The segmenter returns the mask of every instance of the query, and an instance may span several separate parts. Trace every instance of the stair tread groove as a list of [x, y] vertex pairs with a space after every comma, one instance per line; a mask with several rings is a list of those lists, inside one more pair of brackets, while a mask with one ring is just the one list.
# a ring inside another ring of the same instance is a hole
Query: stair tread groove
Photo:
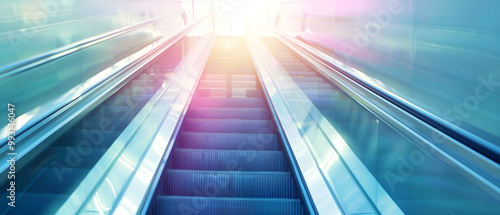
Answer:
[[[152, 214], [176, 214], [183, 213], [192, 205], [203, 201], [207, 202], [206, 207], [195, 209], [194, 214], [261, 214], [265, 215], [278, 214], [291, 214], [302, 215], [304, 211], [294, 179], [290, 171], [288, 161], [281, 148], [281, 143], [271, 113], [244, 40], [240, 45], [229, 45], [217, 39], [193, 96], [170, 156], [157, 188], [157, 194], [149, 209]], [[306, 93], [315, 95], [319, 98], [330, 98], [319, 90], [330, 89], [330, 85], [311, 85], [310, 82], [323, 80], [301, 62], [294, 62], [288, 66], [294, 66], [299, 70], [308, 70], [294, 72], [300, 77], [294, 77], [307, 88], [312, 88]], [[143, 77], [145, 81], [137, 82], [136, 85], [150, 83], [150, 77]], [[331, 104], [318, 99], [317, 103]]]

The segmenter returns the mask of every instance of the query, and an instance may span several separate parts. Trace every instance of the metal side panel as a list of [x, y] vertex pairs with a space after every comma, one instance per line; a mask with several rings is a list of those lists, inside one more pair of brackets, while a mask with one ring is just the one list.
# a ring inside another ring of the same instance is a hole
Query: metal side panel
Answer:
[[[142, 202], [147, 194], [150, 183], [167, 147], [173, 131], [169, 131], [167, 127], [159, 125], [166, 125], [175, 128], [187, 100], [190, 96], [190, 90], [197, 82], [197, 75], [203, 67], [208, 55], [204, 50], [210, 50], [214, 35], [210, 34], [201, 41], [197, 45], [179, 65], [168, 80], [144, 107], [112, 145], [65, 203], [59, 210], [58, 214], [94, 213], [96, 212], [111, 213], [121, 201], [126, 201], [132, 197], [127, 193], [134, 192], [133, 197], [138, 202]], [[134, 214], [139, 210], [140, 204], [134, 208], [130, 208], [131, 204], [127, 204], [127, 210], [135, 210]]]
[[303, 180], [309, 194], [312, 205], [319, 214], [344, 214], [343, 210], [339, 202], [331, 192], [328, 184], [324, 177], [322, 172], [316, 160], [302, 137], [297, 125], [292, 116], [285, 99], [276, 83], [287, 84], [288, 87], [294, 87], [289, 83], [285, 83], [283, 78], [274, 78], [272, 74], [278, 75], [282, 69], [271, 54], [255, 35], [251, 35], [246, 38], [254, 64], [263, 84], [265, 91], [268, 95], [279, 120], [278, 123], [286, 135], [293, 154], [292, 160], [295, 160], [299, 170], [302, 174]]
[[[104, 70], [106, 77], [96, 77], [97, 79], [106, 78], [103, 82], [95, 80], [82, 84], [81, 88], [89, 88], [88, 91], [77, 97], [70, 95], [77, 91], [73, 91], [66, 94], [72, 98], [68, 101], [64, 100], [65, 104], [56, 111], [17, 137], [15, 150], [16, 156], [16, 168], [21, 169], [32, 158], [36, 157], [39, 153], [45, 149], [54, 137], [70, 125], [78, 120], [80, 116], [84, 115], [94, 108], [98, 104], [103, 101], [115, 92], [128, 81], [135, 77], [140, 69], [146, 66], [162, 52], [167, 49], [195, 27], [203, 20], [208, 17], [204, 17], [188, 26], [170, 38], [165, 38], [150, 45], [125, 58]], [[7, 180], [7, 171], [9, 167], [9, 163], [5, 162], [0, 167], [0, 184], [4, 184]], [[53, 109], [52, 103], [40, 107], [37, 109]], [[8, 152], [8, 145], [4, 145], [0, 150], [3, 152]], [[2, 153], [1, 159], [8, 160], [8, 154]]]
[[[146, 196], [150, 191], [150, 187], [160, 163], [164, 157], [169, 155], [172, 148], [174, 139], [173, 136], [179, 121], [183, 116], [188, 105], [188, 101], [193, 94], [195, 87], [199, 80], [200, 76], [215, 40], [215, 34], [212, 33], [200, 41], [196, 49], [191, 52], [182, 63], [181, 67], [178, 72], [178, 77], [174, 77], [175, 85], [174, 89], [177, 91], [177, 95], [170, 105], [171, 109], [162, 124], [152, 142], [152, 144], [145, 154], [143, 159], [138, 165], [137, 169], [122, 196], [118, 199], [116, 208], [112, 214], [137, 214], [141, 209]], [[170, 91], [167, 93], [176, 93]]]
[[[373, 113], [417, 144], [428, 153], [442, 162], [445, 163], [458, 174], [470, 181], [473, 181], [483, 192], [500, 199], [500, 165], [494, 161], [475, 151], [456, 139], [414, 115], [414, 112], [425, 112], [418, 107], [411, 104], [404, 104], [415, 110], [413, 113], [406, 110], [391, 102], [392, 101], [399, 101], [399, 103], [407, 103], [403, 99], [391, 93], [376, 88], [376, 83], [372, 80], [363, 77], [361, 72], [301, 42], [275, 30], [274, 31], [279, 39], [299, 56], [307, 62], [320, 74], [340, 88], [359, 103], [364, 106]], [[366, 84], [375, 88], [375, 90], [371, 90], [353, 78], [361, 80]], [[353, 77], [349, 77], [345, 74], [350, 73]], [[389, 101], [387, 98], [393, 98]], [[463, 132], [458, 129], [456, 131]]]
[[[70, 102], [89, 91], [95, 86], [110, 78], [119, 71], [119, 68], [132, 62], [137, 58], [159, 46], [164, 42], [171, 39], [170, 37], [159, 37], [154, 39], [154, 41], [142, 44], [134, 48], [135, 51], [127, 53], [128, 57], [119, 54], [114, 58], [123, 59], [118, 62], [110, 61], [111, 66], [102, 70], [89, 70], [81, 74], [75, 73], [71, 74], [71, 68], [77, 68], [81, 67], [70, 63], [73, 60], [77, 59], [79, 54], [90, 51], [94, 49], [99, 49], [99, 46], [114, 40], [118, 40], [143, 27], [159, 21], [160, 20], [179, 13], [160, 16], [131, 26], [115, 30], [79, 41], [70, 44], [24, 60], [0, 67], [0, 82], [2, 86], [15, 89], [18, 95], [16, 97], [21, 98], [25, 98], [27, 103], [12, 97], [11, 93], [4, 94], [0, 95], [0, 100], [8, 101], [20, 106], [17, 113], [17, 119], [16, 132], [18, 137], [22, 136], [46, 118], [51, 117], [57, 110], [62, 108]], [[41, 79], [50, 78], [51, 75], [57, 75], [64, 85], [68, 84], [68, 87], [56, 88], [46, 91], [43, 90], [40, 84], [45, 85], [50, 88], [57, 79], [50, 79], [50, 83], [41, 82], [37, 84]], [[2, 124], [0, 128], [0, 144], [3, 148], [8, 144], [6, 133], [7, 126]], [[69, 78], [73, 76], [78, 77], [89, 77], [79, 81]], [[17, 92], [23, 89], [28, 90], [27, 92]], [[30, 84], [24, 85], [28, 80]], [[39, 93], [43, 92], [43, 94], [34, 93], [35, 91]], [[64, 74], [59, 72], [64, 71]]]
[[[147, 214], [243, 214], [315, 214], [314, 211], [304, 210], [302, 197], [297, 186], [296, 179], [290, 170], [288, 160], [282, 150], [283, 148], [274, 125], [274, 118], [270, 115], [265, 96], [252, 63], [245, 39], [241, 37], [218, 37], [216, 41], [184, 119], [172, 152], [165, 164], [162, 176], [156, 185], [155, 196], [148, 209]], [[255, 113], [260, 112], [259, 117], [248, 117], [248, 112]], [[262, 204], [265, 202], [275, 202], [272, 204]]]

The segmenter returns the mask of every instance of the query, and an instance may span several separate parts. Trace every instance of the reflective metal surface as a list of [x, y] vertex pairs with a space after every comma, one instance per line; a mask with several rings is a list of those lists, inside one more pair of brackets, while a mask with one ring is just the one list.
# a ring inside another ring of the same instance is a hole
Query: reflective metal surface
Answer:
[[[52, 112], [60, 108], [69, 101], [86, 92], [90, 88], [112, 74], [113, 70], [107, 68], [124, 64], [120, 61], [163, 37], [169, 38], [180, 30], [184, 25], [180, 8], [174, 7], [161, 13], [148, 14], [144, 13], [135, 14], [133, 9], [127, 13], [110, 17], [102, 15], [129, 5], [125, 4], [109, 11], [105, 7], [106, 3], [94, 1], [76, 3], [72, 1], [61, 3], [54, 1], [40, 1], [40, 5], [21, 2], [3, 2], [2, 10], [8, 11], [12, 10], [12, 24], [16, 29], [0, 36], [0, 44], [7, 53], [2, 53], [2, 59], [9, 59], [14, 56], [13, 60], [0, 63], [0, 82], [3, 90], [0, 94], [0, 100], [10, 102], [18, 106], [17, 113], [17, 133], [20, 134], [40, 120], [46, 117]], [[104, 18], [91, 23], [82, 23], [73, 19], [83, 18], [91, 14], [101, 14]], [[54, 4], [47, 8], [62, 11], [69, 9], [63, 14], [47, 14], [44, 4]], [[2, 146], [6, 136], [6, 124], [0, 124]], [[104, 11], [84, 11], [94, 4], [101, 6]], [[47, 21], [30, 25], [20, 25], [19, 21], [29, 23], [43, 18]], [[67, 27], [57, 28], [52, 25], [62, 25]], [[177, 14], [170, 17], [166, 14]], [[6, 114], [5, 109], [0, 112]]]
[[[403, 112], [426, 123], [431, 127], [436, 127], [440, 129], [439, 135], [431, 131], [420, 132], [429, 139], [432, 139], [452, 148], [457, 148], [471, 147], [464, 151], [473, 151], [471, 148], [490, 159], [496, 161], [500, 159], [498, 156], [500, 152], [495, 144], [484, 139], [435, 115], [427, 110], [412, 103], [392, 92], [378, 86], [379, 82], [378, 80], [365, 75], [365, 74], [337, 60], [299, 40], [293, 38], [288, 35], [273, 29], [272, 31], [276, 33], [282, 42], [286, 44], [296, 51], [302, 53], [301, 56], [313, 61], [318, 61], [315, 65], [319, 67], [320, 72], [325, 72], [323, 75], [328, 78], [334, 78], [333, 73], [339, 74], [339, 77], [345, 77], [345, 80], [353, 83], [361, 88], [366, 88], [372, 96], [380, 97], [381, 101], [383, 100], [388, 102], [381, 102], [382, 107], [385, 103], [390, 104], [398, 109], [397, 112]], [[448, 143], [451, 141], [445, 141], [445, 139], [452, 139], [453, 144]], [[344, 81], [338, 83], [344, 83]]]
[[149, 189], [155, 176], [154, 174], [160, 165], [164, 155], [168, 155], [172, 145], [174, 132], [179, 120], [185, 111], [187, 102], [192, 95], [206, 61], [208, 57], [216, 36], [212, 33], [200, 41], [198, 46], [183, 59], [172, 79], [173, 84], [170, 85], [168, 89], [164, 94], [174, 98], [170, 105], [171, 109], [166, 116], [164, 121], [158, 131], [158, 133], [152, 142], [152, 144], [138, 167], [138, 171], [135, 174], [117, 205], [114, 214], [136, 214], [140, 212], [141, 208], [141, 202], [144, 202], [145, 197], [151, 190]]
[[[302, 137], [299, 130], [296, 126], [296, 121], [292, 118], [293, 114], [289, 108], [286, 100], [281, 93], [280, 88], [288, 88], [294, 85], [285, 85], [293, 83], [283, 83], [283, 79], [275, 76], [282, 70], [272, 56], [255, 35], [247, 36], [247, 41], [255, 66], [275, 109], [293, 152], [299, 168], [302, 173], [310, 195], [311, 195], [313, 205], [319, 214], [342, 214], [342, 209], [339, 207], [323, 177], [314, 156], [307, 147], [306, 141]], [[276, 81], [282, 85], [277, 86]]]
[[[497, 109], [500, 105], [500, 63], [500, 53], [498, 49], [500, 42], [500, 29], [494, 20], [499, 20], [500, 3], [493, 1], [489, 1], [478, 4], [471, 0], [456, 2], [441, 0], [433, 1], [381, 0], [370, 1], [366, 0], [347, 1], [341, 0], [330, 1], [324, 0], [304, 1], [300, 0], [281, 4], [281, 9], [275, 24], [278, 29], [306, 43], [329, 56], [358, 71], [360, 77], [432, 114], [454, 126], [471, 133], [494, 146], [477, 146], [472, 149], [486, 153], [491, 149], [497, 153], [491, 156], [496, 159], [500, 152], [500, 136], [498, 130], [500, 126], [500, 115]], [[465, 137], [463, 143], [468, 144]]]
[[[39, 104], [39, 106], [35, 109], [33, 118], [30, 123], [25, 122], [27, 126], [36, 122], [40, 118], [44, 118], [45, 115], [49, 114], [72, 101], [82, 94], [86, 93], [90, 89], [91, 89], [105, 80], [122, 71], [136, 61], [141, 59], [147, 53], [159, 48], [164, 45], [172, 39], [166, 37], [151, 44], [124, 58], [107, 68], [98, 73], [94, 77], [90, 78], [85, 82], [77, 85], [72, 91], [66, 92], [56, 100], [50, 103]], [[43, 138], [37, 135], [36, 139], [32, 139], [33, 137], [28, 136], [33, 133], [40, 135], [33, 131], [25, 135], [20, 135], [23, 124], [18, 124], [17, 145], [16, 150], [18, 154], [17, 159], [21, 159], [26, 154], [38, 145], [38, 144], [46, 138]], [[189, 26], [177, 32], [175, 36], [177, 41], [182, 36], [186, 34], [199, 24], [199, 22], [195, 22]], [[8, 169], [9, 165], [5, 163], [0, 166], [2, 170]], [[6, 151], [7, 147], [3, 146], [1, 150]], [[39, 126], [33, 128], [35, 131]], [[22, 115], [17, 119], [23, 118]], [[14, 76], [17, 78], [23, 78], [21, 77]], [[44, 121], [51, 120], [49, 118]], [[45, 97], [41, 99], [47, 99]], [[9, 155], [3, 155], [6, 157]], [[44, 133], [45, 134], [51, 134], [49, 133]], [[51, 129], [55, 131], [56, 129]]]
[[[472, 213], [491, 214], [498, 210], [498, 173], [499, 165], [456, 142], [446, 140], [451, 147], [447, 150], [441, 150], [443, 146], [424, 135], [443, 135], [423, 122], [410, 121], [413, 116], [390, 107], [388, 102], [339, 74], [327, 70], [322, 62], [303, 54], [302, 50], [295, 50], [295, 46], [280, 44], [276, 38], [261, 38], [291, 78], [299, 87], [301, 91], [289, 93], [289, 98], [296, 103], [293, 107], [298, 110], [303, 106], [308, 111], [303, 111], [300, 127], [306, 130], [305, 135], [312, 140], [314, 149], [320, 159], [328, 159], [332, 157], [328, 152], [328, 145], [322, 143], [331, 141], [334, 146], [339, 146], [337, 141], [344, 142], [348, 148], [338, 147], [341, 160], [354, 169], [350, 169], [354, 178], [366, 192], [375, 206], [383, 208], [389, 206], [378, 198], [377, 192], [369, 178], [375, 179], [382, 189], [405, 214], [468, 214]], [[314, 114], [318, 110], [324, 118], [320, 124], [334, 127], [337, 133], [328, 133], [328, 138], [322, 138], [315, 124], [319, 118]], [[363, 177], [352, 158], [356, 156], [372, 177]], [[329, 169], [328, 173], [335, 173], [339, 168], [328, 164], [322, 168]], [[300, 94], [306, 94], [306, 101], [310, 100], [313, 106], [303, 105], [304, 98]], [[342, 186], [345, 182], [333, 179], [334, 186]], [[381, 209], [379, 213], [388, 213]]]
[[[210, 39], [214, 40], [209, 36], [196, 43], [198, 44], [180, 63], [162, 86], [115, 141], [89, 173], [58, 212], [60, 214], [82, 214], [99, 212], [103, 213], [134, 214], [138, 211], [148, 192], [151, 181], [171, 138], [174, 129], [185, 105], [186, 100], [190, 94], [185, 94], [186, 88], [191, 89], [196, 82], [196, 76], [201, 70], [197, 67], [203, 66], [203, 57], [209, 54], [200, 55], [201, 50], [210, 50]], [[123, 201], [131, 202], [133, 198], [137, 204], [128, 203], [126, 208], [116, 205]], [[157, 129], [160, 125], [166, 123], [172, 130], [161, 128]], [[203, 22], [196, 22], [186, 28], [189, 29]], [[208, 18], [199, 18], [207, 24]], [[198, 62], [202, 65], [194, 66], [193, 62]]]
[[[115, 137], [117, 131], [109, 131], [109, 126], [119, 129], [125, 125], [137, 107], [125, 106], [119, 102], [126, 102], [123, 94], [134, 96], [138, 101], [133, 100], [131, 105], [136, 105], [148, 98], [148, 91], [155, 85], [145, 86], [137, 86], [150, 81], [155, 81], [149, 73], [136, 76], [138, 71], [143, 72], [143, 67], [148, 66], [147, 71], [154, 73], [156, 69], [168, 73], [168, 66], [175, 66], [177, 62], [171, 60], [162, 65], [150, 67], [151, 61], [156, 58], [191, 31], [198, 28], [210, 29], [199, 24], [203, 21], [208, 25], [209, 20], [205, 17], [178, 31], [173, 37], [165, 37], [128, 56], [103, 72], [112, 74], [101, 83], [96, 83], [84, 96], [72, 95], [75, 100], [46, 119], [18, 138], [16, 164], [18, 181], [16, 190], [19, 208], [5, 208], [7, 204], [3, 206], [6, 214], [26, 212], [31, 210], [38, 210], [42, 213], [54, 213], [58, 204], [62, 204], [80, 181], [92, 167], [95, 161], [99, 160], [104, 152], [111, 154], [121, 150], [119, 144], [115, 144], [108, 150], [106, 144]], [[90, 187], [88, 182], [80, 194], [79, 198], [86, 192], [90, 192], [96, 187]], [[93, 103], [100, 103], [114, 93], [115, 95], [99, 108]], [[113, 183], [118, 190], [121, 181], [107, 180], [106, 183]], [[167, 51], [176, 55], [182, 55], [182, 45], [180, 50]], [[92, 109], [94, 109], [90, 114], [78, 123], [74, 122], [79, 120]], [[117, 90], [133, 78], [133, 80], [117, 93]], [[110, 161], [109, 156], [103, 158], [102, 164]], [[150, 118], [152, 123], [162, 118], [157, 117]], [[105, 165], [95, 167], [103, 171]], [[126, 115], [116, 113], [123, 113], [123, 108], [126, 108]], [[75, 205], [71, 205], [70, 210], [76, 210]], [[116, 104], [119, 106], [110, 108], [110, 104]], [[125, 161], [129, 161], [130, 156], [125, 156]], [[34, 204], [34, 207], [26, 207], [27, 204]], [[120, 171], [122, 176], [128, 171]], [[143, 93], [144, 95], [134, 95], [134, 93]], [[140, 118], [145, 114], [140, 114], [136, 117]], [[138, 144], [139, 148], [146, 145]], [[131, 124], [137, 127], [139, 123]], [[100, 115], [100, 113], [107, 113], [107, 115]], [[58, 136], [52, 135], [58, 132]], [[96, 176], [93, 180], [100, 178]], [[58, 189], [47, 189], [49, 187]]]
[[[325, 60], [340, 68], [359, 75], [356, 71], [321, 52], [297, 40], [290, 38], [285, 35], [275, 32], [280, 35], [288, 38], [281, 40], [286, 44], [326, 78], [334, 83], [342, 89], [350, 96], [356, 100], [380, 118], [389, 124], [421, 147], [430, 150], [433, 154], [433, 156], [448, 164], [455, 171], [465, 177], [475, 181], [478, 186], [485, 190], [491, 190], [493, 195], [500, 196], [500, 166], [483, 155], [469, 148], [462, 143], [431, 126], [427, 124], [422, 120], [387, 100], [376, 93], [369, 90], [354, 80], [339, 73], [337, 69], [325, 64]], [[308, 50], [303, 52], [302, 48]]]

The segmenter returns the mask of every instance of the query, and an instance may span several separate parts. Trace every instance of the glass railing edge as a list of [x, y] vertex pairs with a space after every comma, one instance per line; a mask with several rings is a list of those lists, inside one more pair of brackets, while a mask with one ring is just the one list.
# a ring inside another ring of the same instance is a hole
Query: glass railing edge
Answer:
[[[368, 89], [374, 92], [381, 97], [420, 119], [426, 123], [438, 129], [447, 135], [463, 143], [492, 160], [496, 162], [500, 162], [500, 147], [470, 132], [447, 121], [403, 98], [373, 83], [373, 82], [377, 80], [373, 80], [369, 77], [326, 54], [312, 47], [301, 41], [291, 37], [285, 33], [281, 32], [276, 29], [271, 29], [281, 41], [289, 41], [288, 45], [297, 47], [300, 50], [311, 55], [315, 58], [324, 63], [333, 69], [339, 72]], [[341, 68], [346, 68], [351, 69], [348, 71]]]
[[[127, 79], [141, 67], [145, 65], [154, 58], [161, 52], [169, 47], [179, 39], [196, 27], [202, 20], [208, 18], [208, 15], [189, 25], [170, 38], [164, 38], [164, 40], [156, 42], [140, 50], [112, 66], [104, 70], [112, 70], [111, 74], [104, 81], [94, 83], [88, 86], [89, 90], [75, 98], [74, 96], [60, 107], [53, 108], [54, 104], [48, 104], [41, 109], [55, 109], [53, 113], [44, 118], [22, 134], [18, 134], [16, 140], [17, 140], [15, 149], [16, 157], [16, 165], [17, 169], [22, 169], [24, 162], [23, 157], [31, 153], [36, 148], [40, 148], [40, 144], [62, 127], [69, 123], [77, 115], [83, 112], [87, 109], [93, 107], [91, 103], [103, 98], [103, 94], [108, 94], [122, 82]], [[0, 170], [1, 174], [5, 174], [9, 167], [8, 163], [0, 165]], [[4, 151], [8, 150], [7, 145], [1, 148]], [[7, 159], [7, 154], [3, 153], [2, 158]]]
[[312, 204], [318, 214], [346, 214], [345, 210], [342, 206], [337, 197], [331, 193], [331, 189], [325, 180], [322, 171], [318, 165], [316, 160], [307, 145], [302, 138], [295, 121], [293, 120], [289, 111], [285, 100], [280, 93], [270, 74], [278, 71], [283, 70], [271, 54], [257, 36], [253, 35], [248, 35], [246, 39], [252, 59], [258, 75], [263, 85], [264, 93], [268, 94], [271, 101], [271, 106], [275, 111], [279, 119], [278, 122], [289, 140], [288, 144], [293, 152], [299, 170], [300, 170]]
[[[330, 64], [325, 63], [325, 56], [326, 54], [290, 37], [284, 33], [272, 29], [277, 36], [277, 38], [315, 68], [318, 72], [345, 92], [376, 115], [405, 135], [438, 158], [443, 162], [449, 164], [455, 170], [465, 177], [471, 180], [477, 181], [479, 185], [484, 191], [500, 198], [500, 165], [486, 156], [468, 147], [461, 142], [415, 116], [413, 112], [409, 112], [401, 108], [377, 93], [372, 91], [349, 77], [337, 72], [340, 68], [332, 68]], [[330, 63], [335, 64], [341, 63], [328, 56]]]
[[44, 64], [49, 62], [92, 46], [98, 44], [126, 33], [149, 24], [161, 19], [171, 16], [178, 15], [182, 15], [182, 12], [175, 12], [156, 17], [150, 19], [134, 25], [125, 27], [118, 29], [82, 40], [47, 52], [30, 58], [25, 60], [16, 62], [0, 67], [0, 80], [7, 77], [18, 73]]
[[[162, 120], [159, 130], [162, 130], [162, 134], [165, 126], [171, 126], [175, 127], [177, 120], [173, 125], [171, 120], [176, 117], [180, 118], [179, 110], [180, 104], [169, 105], [170, 109], [165, 109], [165, 104], [158, 106], [158, 102], [164, 99], [166, 92], [171, 88], [180, 90], [179, 81], [190, 77], [189, 74], [182, 73], [186, 68], [181, 65], [187, 64], [184, 59], [174, 71], [177, 76], [169, 78], [148, 103], [143, 107], [139, 113], [114, 142], [111, 147], [103, 156], [87, 175], [77, 188], [60, 208], [57, 214], [68, 214], [85, 213], [88, 209], [95, 210], [94, 197], [104, 185], [103, 185], [107, 175], [113, 173], [113, 168], [120, 168], [113, 164], [120, 156], [127, 152], [127, 147], [132, 140], [138, 138], [143, 139], [145, 134], [140, 132], [143, 123], [149, 123], [154, 118], [158, 117], [152, 111], [166, 112], [165, 122]], [[138, 212], [142, 204], [135, 205], [134, 209], [129, 203], [125, 207], [121, 206], [123, 201], [128, 201], [133, 198], [139, 202], [143, 203], [147, 195], [153, 175], [150, 173], [155, 173], [163, 154], [158, 154], [158, 148], [167, 149], [170, 138], [163, 135], [161, 137], [155, 137], [146, 148], [144, 152], [139, 154], [140, 160], [129, 179], [123, 179], [128, 182], [122, 188], [113, 188], [119, 191], [117, 196], [112, 197], [115, 207], [106, 210], [100, 208], [102, 213], [111, 213], [118, 209], [120, 214], [133, 210], [130, 214], [134, 214]], [[199, 47], [197, 54], [190, 50], [191, 59], [197, 57], [200, 63]], [[195, 22], [189, 26], [195, 26], [201, 22]], [[129, 155], [139, 152], [133, 151], [128, 151]], [[205, 20], [208, 16], [198, 19], [198, 21]], [[101, 194], [100, 198], [110, 200]], [[149, 179], [148, 183], [144, 182], [145, 177]], [[157, 163], [151, 167], [151, 163]], [[102, 207], [99, 203], [97, 207]], [[170, 93], [166, 96], [171, 97]], [[187, 85], [181, 87], [184, 89]]]

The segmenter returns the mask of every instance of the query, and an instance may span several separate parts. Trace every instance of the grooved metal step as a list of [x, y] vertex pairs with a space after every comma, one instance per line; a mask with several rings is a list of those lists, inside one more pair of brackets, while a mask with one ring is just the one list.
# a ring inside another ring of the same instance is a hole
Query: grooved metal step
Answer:
[[234, 97], [263, 98], [264, 96], [260, 90], [261, 89], [234, 89], [236, 88], [228, 89], [223, 88], [221, 89], [199, 89], [195, 92], [194, 96], [197, 97]]
[[184, 148], [205, 149], [232, 150], [279, 150], [279, 140], [277, 134], [247, 134], [225, 133], [216, 133], [194, 132], [182, 132], [179, 137], [180, 147]]
[[173, 153], [174, 158], [173, 161], [173, 169], [199, 170], [226, 171], [288, 171], [284, 156], [281, 151], [261, 151], [239, 150], [217, 150], [195, 149], [176, 149]]
[[163, 190], [160, 190], [159, 195], [201, 196], [203, 196], [202, 192], [209, 190], [214, 193], [214, 196], [223, 197], [240, 197], [263, 198], [297, 198], [297, 194], [291, 176], [289, 172], [247, 172], [225, 171], [212, 171], [180, 170], [170, 169], [165, 172], [164, 181], [159, 182], [164, 184]]
[[216, 120], [210, 119], [199, 119], [189, 118], [184, 121], [184, 131], [193, 132], [201, 132], [224, 133], [274, 133], [274, 128], [272, 122], [269, 120], [258, 120], [236, 119], [220, 119]]
[[215, 119], [251, 119], [264, 120], [269, 119], [270, 116], [268, 110], [264, 108], [190, 108], [186, 116], [186, 117], [190, 118]]
[[171, 196], [158, 196], [152, 210], [154, 214], [160, 215], [181, 214], [213, 214], [224, 215], [228, 214], [247, 215], [303, 215], [303, 210], [299, 199], [268, 198], [264, 199], [254, 198], [228, 198], [206, 197]]
[[228, 107], [251, 108], [266, 108], [266, 102], [264, 99], [260, 98], [210, 98], [198, 97], [193, 99], [191, 103], [191, 106], [196, 107], [215, 107], [219, 108]]
[[223, 40], [217, 40], [185, 116], [175, 146], [172, 150], [156, 190], [157, 195], [149, 209], [149, 214], [299, 214], [303, 214], [303, 209], [287, 159], [282, 151], [271, 113], [267, 107], [267, 102], [249, 56], [244, 40], [238, 40], [239, 45], [232, 44], [233, 38], [229, 38], [226, 45]]

